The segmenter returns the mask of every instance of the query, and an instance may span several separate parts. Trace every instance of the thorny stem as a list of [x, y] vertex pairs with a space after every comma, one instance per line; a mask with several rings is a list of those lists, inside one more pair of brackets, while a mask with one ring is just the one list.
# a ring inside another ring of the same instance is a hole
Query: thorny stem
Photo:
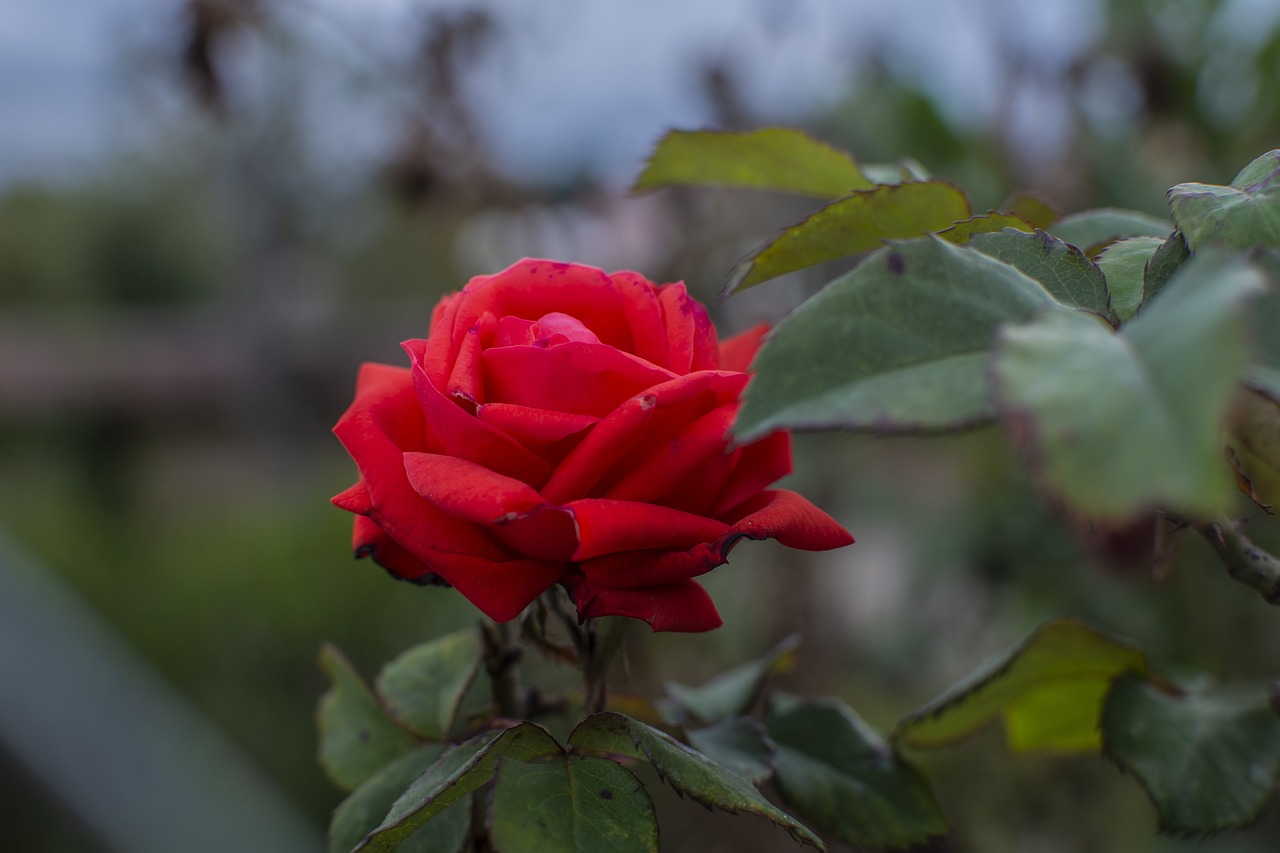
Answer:
[[517, 665], [521, 656], [521, 650], [517, 644], [516, 626], [514, 622], [501, 623], [481, 623], [484, 649], [484, 664], [489, 677], [494, 701], [497, 706], [499, 714], [510, 719], [519, 720], [524, 718], [526, 710], [521, 692]]
[[1190, 527], [1198, 532], [1214, 550], [1232, 578], [1250, 587], [1272, 605], [1280, 605], [1280, 559], [1253, 543], [1243, 532], [1240, 523], [1230, 520], [1222, 520], [1214, 522], [1187, 522]]
[[584, 642], [587, 652], [583, 668], [584, 698], [583, 715], [588, 716], [602, 712], [605, 708], [607, 696], [607, 675], [608, 661], [600, 652], [596, 623], [595, 619], [587, 619], [583, 626]]
[[559, 589], [552, 589], [545, 598], [548, 609], [559, 619], [571, 639], [583, 676], [583, 715], [588, 716], [605, 710], [607, 699], [607, 675], [610, 664], [621, 646], [621, 641], [629, 620], [622, 618], [610, 618], [606, 620], [589, 619], [579, 622], [570, 604]]

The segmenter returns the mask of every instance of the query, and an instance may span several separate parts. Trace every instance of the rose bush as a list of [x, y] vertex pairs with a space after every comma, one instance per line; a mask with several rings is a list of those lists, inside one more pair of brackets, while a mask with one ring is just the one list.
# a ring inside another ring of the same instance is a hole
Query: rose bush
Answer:
[[841, 526], [797, 493], [766, 488], [791, 470], [789, 435], [779, 432], [742, 448], [729, 445], [727, 435], [765, 326], [720, 343], [704, 309], [678, 283], [656, 286], [633, 272], [609, 274], [586, 266], [527, 259], [496, 275], [477, 277], [435, 306], [428, 339], [406, 341], [409, 368], [367, 363], [360, 369], [355, 399], [334, 430], [359, 468], [360, 481], [332, 501], [355, 514], [354, 548], [402, 579], [450, 584], [495, 621], [511, 620], [552, 584], [565, 585], [583, 617], [621, 615], [642, 619], [655, 630], [698, 631], [718, 627], [721, 619], [705, 590], [692, 579], [723, 563], [738, 540], [773, 538], [791, 547], [823, 551], [853, 542]]

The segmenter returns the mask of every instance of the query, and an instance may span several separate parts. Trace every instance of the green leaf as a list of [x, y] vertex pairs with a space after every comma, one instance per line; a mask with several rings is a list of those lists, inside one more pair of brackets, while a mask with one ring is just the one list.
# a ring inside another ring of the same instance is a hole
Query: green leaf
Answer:
[[987, 422], [996, 414], [988, 386], [989, 354], [1000, 326], [1058, 306], [1042, 286], [1013, 267], [967, 247], [956, 247], [935, 238], [898, 243], [874, 255], [806, 302], [776, 327], [752, 366], [755, 373], [734, 427], [737, 440], [745, 443], [779, 429], [842, 428], [885, 432], [957, 429]]
[[1059, 219], [1048, 231], [1066, 242], [1085, 250], [1090, 250], [1117, 239], [1139, 236], [1166, 237], [1173, 229], [1172, 222], [1142, 212], [1112, 208], [1103, 208], [1079, 212]]
[[738, 717], [720, 721], [708, 727], [687, 730], [686, 735], [690, 745], [719, 764], [737, 772], [754, 784], [760, 785], [773, 776], [776, 748], [761, 725], [757, 720], [745, 717]]
[[454, 721], [459, 705], [478, 671], [482, 656], [479, 632], [473, 628], [446, 635], [409, 649], [387, 665], [377, 679], [376, 687], [390, 714], [400, 723], [423, 739], [437, 741], [445, 740]]
[[971, 248], [1011, 265], [1036, 281], [1061, 304], [1106, 315], [1108, 302], [1106, 282], [1100, 270], [1081, 250], [1041, 230], [1029, 233], [1024, 230], [1004, 229], [993, 233], [976, 235], [966, 244]]
[[823, 842], [806, 827], [765, 799], [746, 778], [730, 769], [716, 763], [706, 756], [676, 741], [666, 734], [639, 721], [613, 712], [592, 715], [577, 727], [569, 738], [570, 747], [578, 752], [632, 757], [648, 761], [665, 781], [678, 791], [709, 807], [717, 807], [730, 812], [744, 811], [761, 816], [787, 830], [795, 840], [825, 850]]
[[1173, 216], [1193, 252], [1210, 243], [1215, 243], [1242, 250], [1260, 246], [1280, 250], [1280, 151], [1272, 151], [1259, 158], [1245, 168], [1228, 187], [1188, 182], [1169, 189], [1168, 196]]
[[920, 236], [941, 230], [971, 215], [970, 201], [958, 187], [943, 181], [926, 181], [882, 186], [856, 193], [825, 206], [801, 222], [784, 230], [771, 242], [738, 264], [731, 273], [721, 296], [743, 290], [781, 275], [822, 263], [852, 256], [880, 248], [885, 241]]
[[1146, 269], [1149, 261], [1166, 240], [1156, 237], [1134, 237], [1117, 241], [1106, 247], [1098, 257], [1097, 264], [1104, 275], [1110, 296], [1110, 306], [1113, 313], [1122, 323], [1132, 319], [1143, 300]]
[[1106, 700], [1102, 722], [1105, 755], [1141, 782], [1156, 808], [1161, 831], [1184, 834], [1207, 834], [1243, 826], [1255, 820], [1272, 798], [1280, 771], [1280, 721], [1264, 696], [1170, 695], [1136, 677], [1117, 680]]
[[956, 223], [950, 227], [938, 232], [937, 236], [956, 245], [963, 245], [969, 242], [975, 235], [992, 233], [1007, 229], [1028, 232], [1032, 230], [1030, 225], [1018, 217], [1010, 214], [990, 211], [988, 213], [974, 216]]
[[610, 760], [587, 756], [569, 755], [534, 764], [504, 760], [499, 763], [490, 808], [490, 834], [495, 853], [658, 853], [658, 825], [652, 802], [642, 783], [626, 768]]
[[392, 721], [348, 661], [337, 648], [327, 644], [321, 649], [320, 664], [330, 680], [331, 686], [318, 704], [317, 719], [320, 741], [319, 752], [321, 764], [332, 781], [346, 791], [354, 790], [393, 760], [414, 748], [416, 741]]
[[788, 671], [794, 666], [795, 650], [799, 645], [799, 635], [790, 635], [760, 659], [733, 668], [719, 675], [700, 687], [689, 687], [674, 683], [667, 683], [666, 690], [681, 712], [676, 721], [683, 723], [686, 716], [704, 725], [743, 715], [749, 712], [761, 695], [768, 680], [772, 675]]
[[925, 779], [895, 754], [882, 739], [847, 706], [833, 699], [802, 702], [769, 714], [766, 727], [778, 746], [777, 783], [782, 795], [817, 826], [849, 844], [878, 848], [910, 846], [947, 832], [947, 823]]
[[1248, 190], [1256, 186], [1267, 183], [1274, 179], [1276, 171], [1280, 168], [1280, 149], [1274, 149], [1258, 157], [1240, 171], [1232, 181], [1230, 186], [1244, 190]]
[[1269, 251], [1252, 253], [1251, 258], [1269, 275], [1270, 290], [1251, 304], [1248, 316], [1255, 348], [1253, 361], [1246, 375], [1246, 384], [1280, 405], [1280, 253]]
[[1015, 193], [1001, 206], [1003, 210], [1021, 219], [1036, 229], [1048, 229], [1060, 218], [1060, 214], [1054, 207], [1044, 200], [1034, 195], [1026, 193]]
[[370, 853], [394, 850], [420, 827], [451, 805], [489, 782], [493, 776], [495, 763], [501, 758], [528, 761], [561, 755], [564, 751], [545, 730], [534, 724], [525, 722], [499, 732], [487, 732], [454, 747], [446, 752], [408, 787], [392, 806], [383, 821], [356, 850]]
[[1149, 301], [1161, 292], [1177, 271], [1190, 257], [1190, 252], [1180, 231], [1175, 230], [1152, 256], [1148, 263], [1144, 278], [1144, 302]]
[[1184, 265], [1166, 291], [1118, 334], [1084, 314], [1050, 313], [1025, 326], [1006, 328], [992, 375], [1006, 419], [1026, 445], [1047, 486], [1088, 517], [1128, 519], [1152, 504], [1207, 517], [1225, 510], [1234, 491], [1223, 458], [1225, 409], [1244, 370], [1247, 353], [1239, 312], [1244, 299], [1262, 291], [1264, 279], [1257, 270], [1235, 259], [1202, 253]]
[[900, 721], [893, 742], [907, 747], [932, 748], [947, 745], [977, 732], [994, 719], [1003, 719], [1008, 746], [1015, 751], [1045, 750], [1059, 752], [1093, 751], [1099, 747], [1098, 722], [1102, 700], [1112, 680], [1123, 672], [1146, 672], [1146, 658], [1136, 649], [1076, 620], [1054, 619], [1039, 626], [1017, 646], [990, 659], [938, 697]]
[[1229, 423], [1229, 429], [1234, 440], [1237, 460], [1248, 483], [1242, 490], [1254, 500], [1273, 507], [1280, 506], [1280, 402], [1262, 393], [1246, 388], [1242, 390], [1232, 402]]
[[[363, 784], [336, 808], [330, 824], [328, 850], [332, 853], [347, 853], [357, 846], [367, 834], [379, 826], [393, 804], [416, 778], [438, 759], [445, 750], [444, 745], [428, 745], [402, 756], [388, 765]], [[448, 809], [427, 828], [413, 834], [398, 849], [398, 853], [458, 853], [469, 832], [470, 816], [464, 802], [453, 808]]]
[[634, 188], [639, 191], [684, 184], [714, 184], [800, 194], [830, 199], [874, 186], [859, 170], [857, 163], [847, 154], [814, 139], [801, 131], [787, 128], [766, 128], [748, 132], [698, 131], [671, 131], [661, 139]]

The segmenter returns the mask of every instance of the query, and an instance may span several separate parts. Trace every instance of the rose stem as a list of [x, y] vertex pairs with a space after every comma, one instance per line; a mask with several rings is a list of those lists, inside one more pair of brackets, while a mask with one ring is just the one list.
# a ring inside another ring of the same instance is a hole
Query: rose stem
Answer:
[[587, 619], [583, 625], [584, 643], [587, 653], [583, 671], [584, 679], [584, 715], [588, 716], [601, 712], [605, 709], [607, 694], [607, 681], [606, 676], [608, 664], [607, 656], [602, 655], [598, 643], [595, 619]]
[[609, 617], [602, 620], [589, 618], [584, 626], [587, 646], [590, 652], [584, 671], [584, 714], [588, 715], [605, 711], [607, 702], [607, 677], [609, 666], [622, 648], [624, 638], [632, 620], [624, 617]]
[[524, 719], [525, 709], [520, 687], [517, 666], [522, 651], [516, 643], [516, 630], [514, 622], [498, 623], [486, 622], [481, 624], [484, 647], [484, 664], [489, 676], [494, 701], [497, 706], [499, 714], [510, 719]]
[[1254, 544], [1243, 532], [1239, 523], [1227, 520], [1221, 520], [1216, 522], [1190, 525], [1203, 537], [1216, 553], [1232, 578], [1255, 590], [1270, 604], [1280, 605], [1280, 559]]

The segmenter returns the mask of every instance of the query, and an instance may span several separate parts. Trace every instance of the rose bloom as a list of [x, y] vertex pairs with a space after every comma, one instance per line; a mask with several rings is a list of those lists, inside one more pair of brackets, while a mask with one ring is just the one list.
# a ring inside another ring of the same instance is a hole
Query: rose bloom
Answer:
[[657, 631], [703, 631], [722, 624], [712, 600], [694, 578], [726, 562], [729, 551], [741, 539], [775, 538], [784, 545], [810, 550], [834, 549], [854, 541], [840, 525], [795, 492], [766, 488], [792, 469], [789, 436], [781, 431], [746, 446], [731, 447], [728, 434], [764, 325], [719, 344], [706, 312], [679, 283], [656, 286], [633, 272], [607, 273], [587, 266], [527, 259], [493, 276], [479, 276], [435, 306], [428, 339], [406, 341], [409, 368], [367, 363], [359, 371], [355, 399], [334, 429], [359, 469], [360, 481], [332, 501], [355, 514], [354, 547], [397, 577], [422, 583], [448, 583], [495, 621], [511, 620], [554, 583], [566, 587], [583, 618], [618, 614], [643, 620]]

